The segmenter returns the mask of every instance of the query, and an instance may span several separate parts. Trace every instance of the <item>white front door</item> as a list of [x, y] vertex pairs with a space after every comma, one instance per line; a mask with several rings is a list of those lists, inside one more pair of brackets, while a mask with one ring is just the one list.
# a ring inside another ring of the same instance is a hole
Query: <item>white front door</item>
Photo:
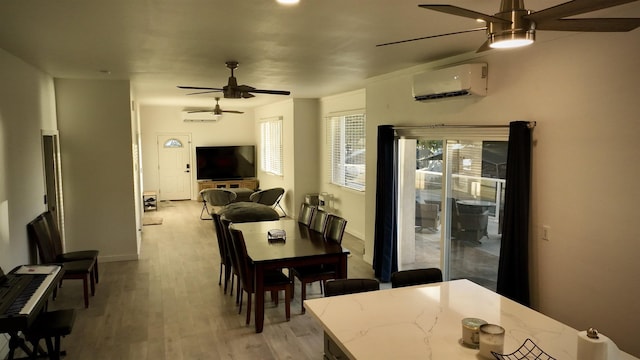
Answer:
[[191, 198], [191, 184], [192, 180], [190, 155], [191, 151], [190, 135], [159, 135], [157, 141], [158, 151], [159, 196], [160, 200], [182, 200]]

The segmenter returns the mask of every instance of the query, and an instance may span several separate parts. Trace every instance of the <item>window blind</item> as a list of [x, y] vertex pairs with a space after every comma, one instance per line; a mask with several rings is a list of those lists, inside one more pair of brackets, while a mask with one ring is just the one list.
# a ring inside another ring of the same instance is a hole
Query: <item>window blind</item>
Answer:
[[356, 190], [364, 191], [365, 187], [365, 151], [366, 147], [365, 138], [365, 114], [352, 114], [348, 115], [329, 117], [329, 123], [331, 144], [330, 149], [330, 182], [342, 186]]
[[262, 171], [276, 175], [283, 175], [283, 157], [282, 134], [282, 119], [265, 121], [260, 124], [261, 136], [261, 148], [260, 163]]

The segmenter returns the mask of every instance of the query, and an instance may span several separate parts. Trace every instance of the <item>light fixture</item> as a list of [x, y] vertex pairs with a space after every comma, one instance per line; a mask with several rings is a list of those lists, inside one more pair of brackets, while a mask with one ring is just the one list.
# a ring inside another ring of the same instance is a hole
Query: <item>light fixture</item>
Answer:
[[517, 9], [496, 14], [496, 16], [509, 20], [509, 23], [500, 23], [488, 22], [487, 35], [490, 47], [499, 49], [520, 47], [530, 45], [535, 41], [535, 25], [536, 24], [523, 17], [531, 13], [529, 10]]
[[221, 114], [213, 113], [213, 117], [214, 121], [219, 121], [222, 117], [223, 115]]
[[279, 4], [286, 5], [294, 5], [299, 3], [299, 0], [276, 0]]
[[492, 48], [504, 49], [505, 48], [513, 48], [525, 46], [533, 44], [535, 40], [535, 31], [531, 30], [528, 31], [506, 32], [499, 34], [490, 34], [489, 39], [489, 46]]

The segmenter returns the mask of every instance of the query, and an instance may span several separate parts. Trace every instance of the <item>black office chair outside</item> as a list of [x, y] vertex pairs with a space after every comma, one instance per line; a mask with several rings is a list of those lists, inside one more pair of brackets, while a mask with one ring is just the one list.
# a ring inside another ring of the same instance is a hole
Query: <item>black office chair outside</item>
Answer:
[[442, 282], [443, 278], [441, 270], [437, 268], [425, 268], [423, 269], [417, 269], [397, 271], [391, 274], [391, 280], [392, 288], [426, 284]]

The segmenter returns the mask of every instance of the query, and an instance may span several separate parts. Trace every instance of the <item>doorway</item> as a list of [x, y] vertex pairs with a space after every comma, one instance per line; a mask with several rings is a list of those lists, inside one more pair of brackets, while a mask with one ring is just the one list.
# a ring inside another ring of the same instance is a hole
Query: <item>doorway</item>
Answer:
[[42, 131], [42, 146], [45, 184], [45, 197], [44, 201], [46, 206], [47, 211], [50, 211], [57, 223], [63, 245], [65, 242], [64, 220], [62, 188], [62, 181], [60, 161], [60, 155], [59, 140], [57, 131]]
[[399, 140], [399, 232], [398, 237], [399, 269], [434, 267], [442, 269], [445, 280], [466, 278], [492, 290], [496, 289], [501, 240], [502, 210], [506, 178], [506, 159], [508, 134], [501, 135], [451, 134], [423, 134]]
[[190, 135], [160, 135], [157, 137], [158, 157], [159, 195], [159, 200], [183, 200], [191, 198], [191, 185], [192, 181], [191, 168], [191, 144]]

